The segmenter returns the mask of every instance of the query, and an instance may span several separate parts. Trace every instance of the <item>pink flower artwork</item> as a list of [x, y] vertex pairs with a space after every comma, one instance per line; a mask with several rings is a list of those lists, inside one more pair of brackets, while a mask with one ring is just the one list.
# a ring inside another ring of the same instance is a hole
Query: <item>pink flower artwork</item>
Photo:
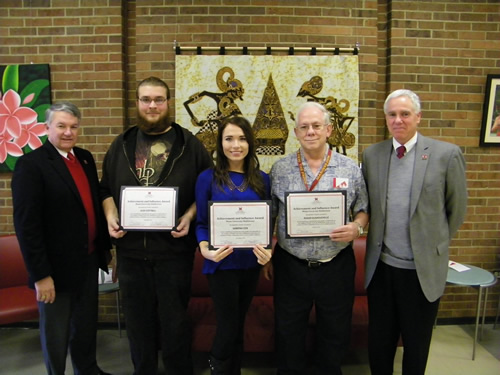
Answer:
[[37, 118], [37, 114], [33, 109], [26, 107], [21, 107], [21, 99], [19, 94], [10, 88], [0, 100], [0, 134], [7, 132], [15, 138], [21, 137], [22, 126], [25, 125], [32, 124]]
[[[39, 137], [46, 135], [45, 123], [37, 123], [37, 113], [31, 108], [21, 106], [21, 96], [15, 91], [10, 89], [0, 99], [0, 163], [4, 163], [8, 155], [15, 157], [23, 156], [23, 152], [22, 148], [28, 145], [33, 149], [40, 147], [42, 143]], [[34, 97], [31, 95], [25, 99], [24, 104], [30, 101]]]
[[17, 161], [22, 155], [30, 152], [43, 145], [47, 138], [47, 133], [45, 123], [45, 114], [51, 103], [50, 74], [50, 68], [48, 64], [27, 64], [23, 65], [0, 65], [0, 173], [14, 171]]
[[17, 144], [13, 142], [13, 138], [10, 134], [6, 132], [7, 133], [0, 134], [0, 163], [4, 162], [9, 154], [16, 157], [22, 156], [23, 152], [21, 148]]

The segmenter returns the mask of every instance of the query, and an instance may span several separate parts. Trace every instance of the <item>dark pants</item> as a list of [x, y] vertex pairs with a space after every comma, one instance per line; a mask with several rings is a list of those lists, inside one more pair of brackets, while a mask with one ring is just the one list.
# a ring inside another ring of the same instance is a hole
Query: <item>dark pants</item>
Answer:
[[[126, 324], [132, 359], [136, 375], [152, 375], [157, 374], [158, 366], [158, 350], [162, 349], [162, 358], [167, 374], [184, 375], [191, 375], [193, 371], [191, 357], [191, 332], [190, 323], [187, 313], [187, 308], [190, 295], [192, 263], [188, 260], [172, 261], [161, 260], [153, 261], [118, 256], [118, 272]], [[158, 341], [162, 348], [157, 348]]]
[[254, 267], [254, 268], [243, 270], [218, 270], [213, 274], [207, 275], [210, 289], [210, 293], [214, 303], [216, 314], [217, 328], [211, 352], [212, 356], [219, 360], [223, 360], [239, 356], [243, 350], [244, 328], [245, 318], [256, 289], [260, 273], [261, 267]]
[[[346, 247], [331, 261], [316, 268], [311, 268], [288, 253], [277, 245], [273, 256], [275, 285], [276, 343], [278, 370], [279, 375], [304, 374], [308, 373], [330, 375], [341, 374], [341, 362], [349, 343], [352, 312], [354, 297], [355, 258], [351, 246]], [[316, 340], [315, 355], [312, 372], [307, 372], [306, 338], [309, 316], [313, 303], [315, 307], [316, 319]]]
[[416, 270], [398, 269], [379, 261], [377, 268], [368, 288], [369, 316], [369, 358], [372, 375], [388, 375], [393, 374], [394, 359], [400, 335], [402, 339], [404, 348], [402, 372], [405, 375], [424, 375], [431, 341], [433, 326], [436, 318], [439, 305], [439, 299], [431, 303], [426, 298], [421, 289]]
[[55, 300], [53, 304], [38, 303], [40, 318], [39, 322], [42, 350], [48, 375], [63, 375], [65, 371], [68, 346], [75, 375], [96, 375], [98, 371], [96, 360], [97, 305], [98, 301], [98, 277], [97, 256], [93, 253], [89, 258], [86, 277], [79, 292], [70, 293], [58, 292], [57, 287]]

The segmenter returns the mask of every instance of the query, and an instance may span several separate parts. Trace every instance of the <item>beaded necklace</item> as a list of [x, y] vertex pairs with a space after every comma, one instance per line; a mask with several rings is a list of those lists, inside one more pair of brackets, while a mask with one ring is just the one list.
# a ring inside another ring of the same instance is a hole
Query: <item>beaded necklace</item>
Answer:
[[235, 189], [241, 192], [243, 192], [248, 188], [249, 184], [247, 179], [245, 177], [243, 180], [241, 184], [236, 186], [232, 180], [230, 175], [228, 175], [229, 178], [227, 183], [228, 187], [231, 191], [235, 190]]

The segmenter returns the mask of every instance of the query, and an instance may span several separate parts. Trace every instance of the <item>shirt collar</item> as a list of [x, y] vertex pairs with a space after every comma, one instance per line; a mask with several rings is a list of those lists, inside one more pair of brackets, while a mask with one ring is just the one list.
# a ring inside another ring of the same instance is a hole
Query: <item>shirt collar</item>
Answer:
[[[61, 150], [54, 146], [60, 155], [67, 159], [68, 159], [68, 152]], [[71, 149], [70, 152], [71, 153], [74, 155], [73, 149]]]
[[[416, 132], [414, 136], [407, 142], [404, 145], [406, 149], [406, 153], [408, 153], [415, 145], [417, 141], [418, 132]], [[393, 140], [393, 147], [395, 150], [401, 145], [394, 137]]]

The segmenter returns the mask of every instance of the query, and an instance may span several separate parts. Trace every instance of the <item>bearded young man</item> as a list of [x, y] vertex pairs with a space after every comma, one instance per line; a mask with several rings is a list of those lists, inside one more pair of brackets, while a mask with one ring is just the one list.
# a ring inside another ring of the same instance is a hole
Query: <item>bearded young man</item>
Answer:
[[[150, 77], [139, 83], [137, 90], [137, 125], [127, 130], [116, 138], [105, 156], [101, 184], [101, 196], [110, 236], [115, 239], [118, 265], [118, 275], [123, 298], [123, 304], [132, 360], [136, 375], [144, 374], [151, 375], [157, 374], [158, 362], [158, 349], [162, 349], [162, 358], [167, 374], [193, 374], [191, 358], [191, 335], [187, 309], [190, 294], [193, 259], [197, 243], [192, 222], [196, 216], [194, 188], [198, 174], [212, 165], [212, 160], [201, 142], [188, 131], [170, 120], [168, 115], [170, 91], [165, 82], [155, 77]], [[156, 231], [142, 230], [125, 232], [120, 225], [118, 208], [122, 186], [165, 186], [177, 188], [177, 210], [179, 217], [176, 227], [171, 231]]]

